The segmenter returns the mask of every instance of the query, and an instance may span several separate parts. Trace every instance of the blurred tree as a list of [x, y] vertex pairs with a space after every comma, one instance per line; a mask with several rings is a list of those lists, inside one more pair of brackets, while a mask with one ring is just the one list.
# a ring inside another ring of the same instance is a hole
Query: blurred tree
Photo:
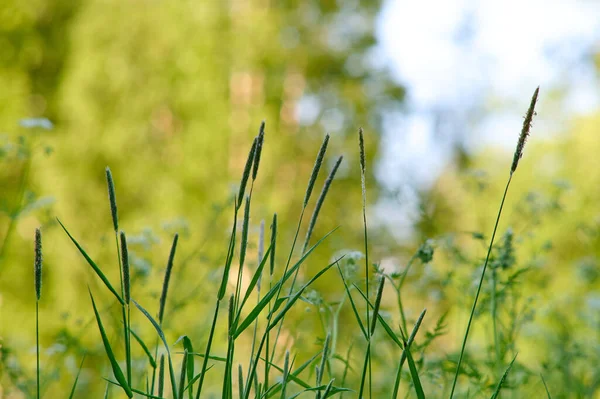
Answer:
[[[11, 127], [21, 116], [48, 116], [57, 126], [48, 136], [56, 153], [51, 159], [34, 158], [29, 183], [40, 192], [56, 197], [55, 212], [115, 282], [117, 274], [103, 168], [110, 165], [115, 179], [121, 227], [138, 240], [140, 287], [137, 291], [157, 293], [171, 235], [176, 229], [183, 233], [180, 254], [182, 260], [192, 256], [194, 267], [175, 279], [175, 308], [185, 300], [213, 297], [216, 287], [205, 284], [221, 265], [231, 216], [231, 194], [235, 191], [252, 140], [262, 119], [267, 121], [267, 136], [252, 208], [253, 241], [260, 219], [270, 220], [273, 212], [278, 212], [283, 243], [291, 243], [305, 188], [324, 132], [332, 135], [321, 183], [339, 154], [346, 157], [323, 209], [312, 241], [340, 223], [343, 227], [317, 254], [309, 269], [313, 271], [329, 259], [334, 250], [362, 245], [360, 185], [358, 169], [357, 128], [365, 127], [369, 164], [376, 157], [382, 114], [400, 103], [405, 93], [391, 78], [380, 58], [374, 35], [375, 20], [382, 1], [296, 1], [242, 0], [194, 2], [162, 2], [101, 0], [20, 2], [8, 0], [0, 5], [0, 48], [0, 81], [4, 86], [0, 116], [1, 127]], [[53, 309], [87, 315], [90, 304], [72, 305], [85, 295], [85, 286], [77, 281], [96, 282], [61, 231], [53, 229], [43, 236], [52, 245], [47, 253], [47, 280]], [[28, 310], [32, 299], [25, 299], [31, 272], [26, 268], [15, 269], [10, 280], [1, 278], [8, 261], [0, 269], [0, 291], [15, 313]], [[9, 257], [28, 259], [35, 220], [29, 223], [12, 243]], [[204, 319], [186, 318], [190, 323], [177, 323], [177, 334], [193, 326], [203, 329]], [[376, 183], [369, 167], [369, 202], [376, 201]], [[286, 245], [281, 245], [280, 262], [284, 262]], [[13, 331], [3, 326], [6, 337]], [[307, 336], [315, 336], [309, 326]]]

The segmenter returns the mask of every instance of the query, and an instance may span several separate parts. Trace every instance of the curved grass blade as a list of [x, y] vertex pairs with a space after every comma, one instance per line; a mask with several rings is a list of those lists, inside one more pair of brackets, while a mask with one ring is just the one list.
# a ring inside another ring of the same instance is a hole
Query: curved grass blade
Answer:
[[331, 234], [338, 228], [335, 228], [323, 237], [305, 253], [302, 257], [267, 293], [252, 310], [242, 323], [237, 326], [233, 335], [235, 339], [249, 326], [250, 326], [275, 295], [280, 291], [280, 287], [287, 281], [313, 251], [319, 245]]
[[103, 343], [113, 371], [113, 373], [119, 384], [123, 389], [129, 398], [133, 398], [133, 393], [115, 357], [111, 346], [105, 331], [99, 314], [91, 291], [89, 291], [96, 319], [100, 332]]
[[426, 309], [424, 309], [417, 320], [414, 327], [408, 340], [405, 344], [398, 367], [396, 377], [393, 394], [392, 397], [393, 399], [397, 398], [398, 394], [402, 368], [404, 363], [406, 359], [411, 346], [414, 340], [419, 329], [426, 312]]
[[[131, 388], [132, 392], [149, 398], [156, 399], [165, 399], [161, 396], [156, 396], [142, 391], [134, 388]], [[112, 384], [118, 386], [120, 385], [118, 383], [108, 379], [104, 378], [109, 384]], [[107, 396], [106, 394], [105, 399], [107, 399], [108, 395]]]
[[151, 323], [154, 327], [164, 345], [167, 352], [167, 357], [173, 396], [175, 399], [179, 399], [176, 383], [174, 370], [173, 368], [170, 350], [163, 332], [160, 326], [152, 316], [140, 305], [134, 300], [132, 301], [135, 305], [146, 317]]
[[[268, 260], [269, 255], [271, 250], [270, 246], [267, 251], [263, 257], [261, 262], [259, 266], [256, 270], [252, 279], [247, 289], [243, 299], [239, 307], [237, 314], [236, 321], [238, 320], [243, 307], [247, 301], [249, 299], [254, 288], [258, 283], [262, 274], [262, 272]], [[234, 324], [235, 327], [235, 321]]]
[[69, 396], [69, 399], [72, 399], [74, 395], [78, 381], [85, 359], [85, 355], [84, 355], [79, 367], [74, 383]]
[[407, 355], [407, 359], [411, 376], [413, 383], [414, 388], [418, 399], [425, 399], [425, 395], [422, 386], [414, 360], [410, 352], [410, 348], [406, 350]]
[[286, 305], [269, 324], [268, 329], [273, 329], [291, 308], [300, 297], [306, 288], [307, 288], [322, 275], [342, 258], [338, 258], [320, 271], [304, 285], [298, 290], [296, 294], [291, 297], [286, 304]]
[[[194, 358], [193, 360], [194, 353], [193, 346], [191, 341], [188, 336], [184, 336], [183, 341], [183, 345], [188, 357], [187, 362], [187, 369], [186, 371], [188, 378], [189, 394], [189, 398], [192, 399], [193, 395], [193, 384], [192, 380], [194, 376]], [[188, 388], [187, 386], [184, 390]]]
[[501, 389], [507, 377], [509, 372], [513, 365], [516, 359], [517, 355], [515, 355], [505, 371], [499, 382], [494, 393], [491, 397], [491, 399], [498, 399], [500, 394]]
[[155, 360], [148, 348], [141, 338], [136, 334], [134, 330], [130, 329], [130, 331], [134, 338], [138, 343], [144, 352], [147, 356], [150, 364], [153, 369], [156, 369], [157, 365]]
[[541, 378], [547, 395], [548, 399], [552, 399], [552, 397], [551, 396], [545, 380], [543, 376], [544, 375], [540, 375]]
[[[377, 319], [384, 329], [388, 335], [401, 350], [404, 347], [401, 341], [389, 325], [381, 315], [377, 311]], [[354, 283], [353, 286], [361, 295], [365, 300], [370, 308], [374, 309], [374, 305], [367, 299], [363, 291]]]
[[59, 223], [65, 232], [89, 264], [104, 283], [109, 290], [110, 290], [120, 303], [120, 304], [124, 306], [125, 302], [113, 287], [107, 277], [103, 274], [101, 270], [89, 256], [76, 240], [75, 240], [66, 228], [57, 217], [58, 224]]

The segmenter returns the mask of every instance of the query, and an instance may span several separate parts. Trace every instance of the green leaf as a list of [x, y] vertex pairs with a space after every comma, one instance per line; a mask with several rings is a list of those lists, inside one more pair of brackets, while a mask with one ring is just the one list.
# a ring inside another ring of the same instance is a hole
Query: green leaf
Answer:
[[115, 377], [129, 398], [133, 398], [133, 393], [115, 357], [111, 346], [105, 331], [93, 297], [91, 291], [89, 291], [95, 315], [105, 349], [105, 351], [109, 359]]
[[147, 356], [149, 360], [150, 364], [153, 369], [156, 369], [157, 365], [155, 360], [150, 352], [148, 348], [141, 338], [136, 334], [134, 330], [131, 329], [129, 330], [136, 340]]
[[167, 357], [169, 365], [169, 370], [173, 396], [176, 399], [178, 399], [176, 383], [174, 370], [173, 368], [170, 350], [163, 332], [160, 326], [152, 316], [140, 305], [134, 300], [132, 301], [135, 305], [146, 317], [151, 323], [154, 327], [164, 345], [167, 352]]
[[409, 348], [406, 349], [407, 359], [411, 376], [417, 397], [419, 399], [425, 399], [425, 397], [416, 366], [413, 359]]
[[491, 397], [491, 399], [495, 399], [499, 398], [500, 392], [503, 385], [507, 377], [509, 372], [513, 365], [516, 360], [517, 355], [514, 356], [514, 357], [503, 374], [503, 375], [498, 383], [498, 384], [495, 391]]
[[69, 399], [72, 399], [74, 395], [78, 381], [78, 379], [80, 375], [85, 358], [85, 354], [80, 364], [75, 380], [71, 391], [69, 397]]
[[75, 239], [71, 235], [59, 219], [57, 218], [58, 222], [71, 240], [75, 245], [91, 267], [93, 268], [96, 273], [121, 304], [121, 305], [125, 305], [125, 302], [113, 287], [108, 279], [102, 272], [100, 269]]

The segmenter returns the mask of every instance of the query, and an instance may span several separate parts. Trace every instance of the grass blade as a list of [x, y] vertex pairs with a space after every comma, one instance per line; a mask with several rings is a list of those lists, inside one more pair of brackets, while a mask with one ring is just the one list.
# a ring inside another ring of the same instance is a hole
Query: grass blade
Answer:
[[406, 360], [408, 353], [413, 342], [419, 329], [426, 312], [426, 309], [424, 309], [417, 320], [414, 327], [408, 340], [405, 344], [397, 370], [396, 378], [393, 392], [392, 399], [396, 399], [398, 395], [401, 373], [403, 365]]
[[72, 236], [66, 228], [58, 218], [56, 219], [71, 240], [98, 276], [103, 281], [106, 286], [122, 305], [126, 304], [121, 297], [113, 287], [107, 277], [103, 274], [101, 270], [89, 256], [76, 240]]
[[71, 399], [75, 396], [74, 395], [78, 381], [85, 359], [85, 355], [84, 355], [77, 372], [76, 377], [69, 396], [69, 399]]
[[163, 332], [160, 326], [152, 316], [140, 305], [134, 300], [132, 301], [135, 305], [146, 317], [151, 323], [154, 327], [164, 345], [167, 352], [167, 357], [171, 382], [173, 397], [177, 399], [179, 398], [176, 384], [174, 369], [173, 368], [170, 350]]
[[130, 329], [129, 331], [130, 331], [134, 338], [138, 343], [148, 358], [150, 365], [153, 369], [156, 369], [157, 365], [155, 360], [147, 346], [139, 336], [134, 330]]
[[93, 307], [94, 312], [106, 353], [110, 361], [113, 372], [113, 374], [118, 382], [129, 398], [133, 398], [133, 393], [115, 357], [111, 346], [105, 331], [99, 314], [91, 291], [89, 291]]
[[552, 399], [551, 395], [549, 391], [548, 387], [544, 378], [543, 375], [540, 375], [541, 378], [546, 392], [547, 396], [548, 399]]
[[425, 399], [425, 396], [416, 366], [408, 347], [406, 351], [407, 355], [407, 359], [411, 376], [413, 383], [414, 388], [418, 399]]
[[498, 399], [500, 394], [501, 389], [507, 377], [509, 372], [513, 365], [516, 359], [517, 355], [515, 355], [505, 371], [498, 384], [495, 390], [495, 391], [491, 397], [491, 399]]

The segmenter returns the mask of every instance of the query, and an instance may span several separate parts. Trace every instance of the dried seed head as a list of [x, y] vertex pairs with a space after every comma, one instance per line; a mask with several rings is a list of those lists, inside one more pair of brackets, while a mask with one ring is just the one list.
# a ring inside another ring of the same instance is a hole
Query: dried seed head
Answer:
[[304, 201], [302, 206], [306, 207], [309, 200], [317, 177], [325, 154], [327, 147], [329, 139], [329, 135], [327, 134], [321, 146], [315, 162], [313, 169], [306, 192]]
[[42, 278], [42, 250], [41, 231], [38, 227], [35, 231], [35, 249], [34, 272], [34, 278], [35, 286], [36, 298], [39, 302], [41, 296]]
[[264, 140], [265, 128], [265, 122], [263, 119], [260, 126], [259, 131], [256, 150], [254, 159], [252, 179], [256, 180], [257, 175], [260, 162], [261, 154]]
[[106, 175], [108, 190], [109, 199], [112, 219], [113, 221], [113, 225], [115, 233], [118, 231], [118, 219], [117, 206], [115, 192], [114, 184], [111, 171], [109, 167], [106, 167]]
[[525, 117], [522, 129], [514, 155], [513, 161], [510, 174], [512, 175], [516, 170], [518, 163], [522, 156], [524, 147], [531, 128], [533, 117], [536, 113], [535, 112], [535, 107], [537, 100], [539, 92], [539, 85], [535, 91], [531, 100], [530, 106]]
[[126, 304], [129, 305], [131, 297], [130, 292], [130, 268], [129, 263], [128, 250], [125, 233], [122, 230], [120, 233], [121, 255], [122, 261], [122, 273], [123, 281], [124, 299]]

